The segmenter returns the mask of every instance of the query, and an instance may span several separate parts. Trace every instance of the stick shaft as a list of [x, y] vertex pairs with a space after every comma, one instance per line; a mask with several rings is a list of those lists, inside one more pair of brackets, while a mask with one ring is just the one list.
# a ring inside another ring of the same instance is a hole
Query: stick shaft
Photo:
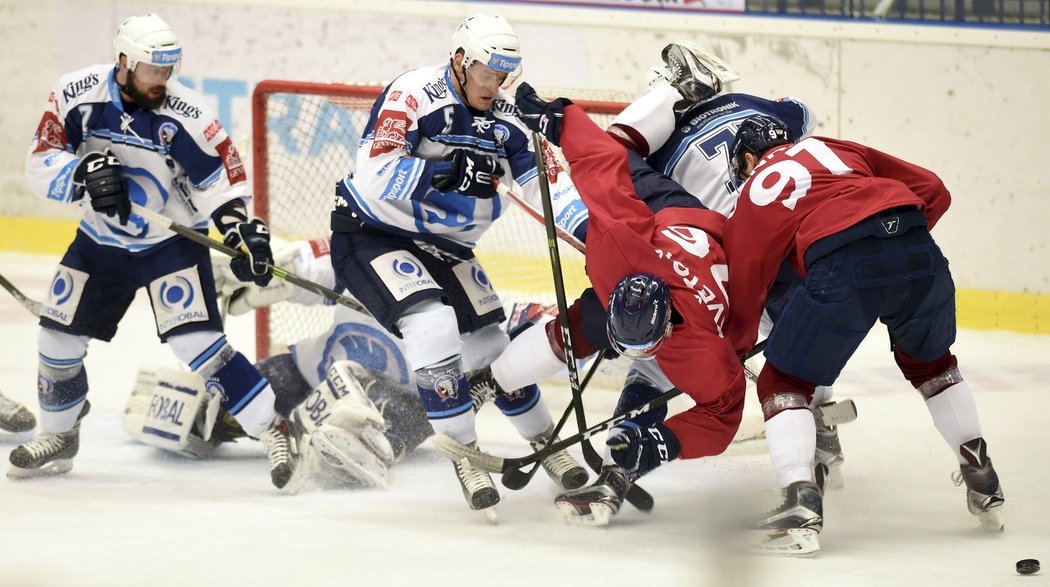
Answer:
[[44, 304], [30, 298], [24, 294], [12, 283], [0, 274], [0, 285], [12, 295], [16, 300], [31, 313], [37, 316], [43, 316], [47, 310]]
[[[132, 207], [134, 212], [152, 223], [168, 229], [184, 237], [231, 257], [244, 254], [189, 227], [178, 224], [162, 214], [133, 203]], [[344, 295], [271, 264], [267, 264], [274, 276], [306, 290], [321, 296], [332, 302], [349, 307], [359, 312], [369, 314], [366, 308], [355, 299]]]

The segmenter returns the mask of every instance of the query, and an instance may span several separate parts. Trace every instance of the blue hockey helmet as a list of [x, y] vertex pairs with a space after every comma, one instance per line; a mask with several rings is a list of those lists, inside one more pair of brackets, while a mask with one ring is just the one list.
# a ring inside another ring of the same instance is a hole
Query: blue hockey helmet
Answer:
[[670, 291], [665, 281], [659, 277], [648, 273], [633, 273], [621, 279], [612, 292], [608, 306], [607, 333], [612, 347], [618, 354], [632, 358], [645, 360], [654, 358], [658, 349], [671, 331], [671, 304]]
[[731, 178], [747, 179], [741, 175], [746, 166], [743, 153], [748, 152], [760, 157], [767, 151], [775, 146], [792, 143], [791, 132], [785, 123], [775, 116], [759, 114], [750, 116], [742, 122], [736, 134], [731, 148], [730, 167], [730, 174]]

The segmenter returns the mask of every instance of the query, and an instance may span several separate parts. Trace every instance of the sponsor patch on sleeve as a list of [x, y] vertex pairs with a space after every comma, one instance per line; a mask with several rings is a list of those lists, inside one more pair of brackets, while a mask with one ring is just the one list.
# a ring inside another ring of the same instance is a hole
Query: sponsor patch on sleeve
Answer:
[[59, 149], [64, 149], [67, 141], [65, 130], [63, 125], [56, 114], [49, 110], [44, 113], [37, 130], [37, 142], [33, 153], [37, 153]]
[[383, 110], [378, 117], [375, 127], [373, 142], [369, 156], [373, 157], [396, 150], [402, 150], [407, 149], [406, 142], [406, 136], [409, 122], [406, 112], [394, 110]]
[[227, 136], [216, 148], [226, 170], [230, 184], [235, 184], [246, 180], [246, 172], [238, 152], [231, 139]]

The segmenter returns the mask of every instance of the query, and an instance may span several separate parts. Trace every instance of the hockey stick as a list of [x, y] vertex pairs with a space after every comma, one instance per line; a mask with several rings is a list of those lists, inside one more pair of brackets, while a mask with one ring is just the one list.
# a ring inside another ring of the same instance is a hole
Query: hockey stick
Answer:
[[46, 311], [45, 305], [30, 298], [24, 294], [13, 284], [2, 275], [0, 275], [0, 285], [6, 290], [24, 307], [30, 312], [37, 316], [44, 316]]
[[[242, 253], [191, 228], [179, 224], [159, 213], [136, 204], [132, 203], [133, 211], [144, 218], [149, 222], [162, 226], [184, 237], [231, 257], [238, 257]], [[271, 264], [267, 264], [268, 268], [272, 270], [273, 276], [288, 282], [301, 288], [321, 296], [334, 303], [340, 304], [365, 314], [371, 315], [365, 307], [355, 299], [344, 295]]]
[[[501, 476], [501, 481], [504, 486], [513, 490], [518, 490], [523, 488], [532, 478], [541, 465], [537, 463], [528, 471], [515, 470], [506, 475]], [[575, 402], [570, 402], [566, 407], [562, 415], [550, 435], [550, 438], [556, 438], [567, 422], [569, 417], [573, 412], [576, 406]], [[604, 357], [604, 352], [600, 351], [589, 369], [587, 374], [580, 385], [581, 392], [586, 389]]]
[[[559, 314], [558, 318], [564, 349], [564, 359], [568, 370], [570, 387], [575, 411], [578, 430], [582, 431], [587, 428], [581, 390], [569, 325], [568, 306], [566, 298], [552, 202], [543, 151], [543, 138], [537, 133], [532, 133], [532, 139], [538, 172], [537, 176], [543, 208], [548, 247]], [[631, 484], [625, 496], [627, 501], [642, 511], [650, 511], [653, 506], [653, 497], [637, 484]], [[586, 439], [582, 439], [581, 446], [586, 463], [596, 472], [600, 472], [604, 464], [604, 459]], [[523, 474], [519, 471], [509, 473], [503, 477], [504, 481], [508, 476], [514, 484], [514, 476]]]
[[[674, 388], [623, 414], [610, 418], [579, 433], [550, 445], [532, 454], [517, 458], [504, 458], [489, 454], [459, 442], [451, 437], [441, 433], [435, 434], [431, 439], [432, 444], [443, 454], [456, 461], [466, 458], [475, 466], [492, 473], [500, 473], [504, 475], [537, 462], [556, 452], [563, 450], [575, 444], [606, 431], [627, 420], [665, 404], [682, 393], [680, 389]], [[744, 360], [764, 350], [766, 342], [761, 341], [745, 356]]]
[[[537, 210], [520, 195], [511, 190], [506, 184], [496, 179], [494, 182], [495, 188], [500, 195], [509, 197], [527, 214], [539, 222], [545, 224], [544, 214]], [[555, 226], [557, 237], [574, 248], [581, 253], [586, 253], [585, 244], [573, 235], [560, 227]]]

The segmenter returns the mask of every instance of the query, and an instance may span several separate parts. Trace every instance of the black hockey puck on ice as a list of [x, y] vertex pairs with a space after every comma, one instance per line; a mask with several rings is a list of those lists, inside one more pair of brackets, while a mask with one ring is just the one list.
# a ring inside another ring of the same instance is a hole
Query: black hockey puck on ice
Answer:
[[1028, 575], [1036, 573], [1040, 570], [1040, 562], [1036, 559], [1023, 559], [1016, 562], [1016, 571], [1021, 574]]

